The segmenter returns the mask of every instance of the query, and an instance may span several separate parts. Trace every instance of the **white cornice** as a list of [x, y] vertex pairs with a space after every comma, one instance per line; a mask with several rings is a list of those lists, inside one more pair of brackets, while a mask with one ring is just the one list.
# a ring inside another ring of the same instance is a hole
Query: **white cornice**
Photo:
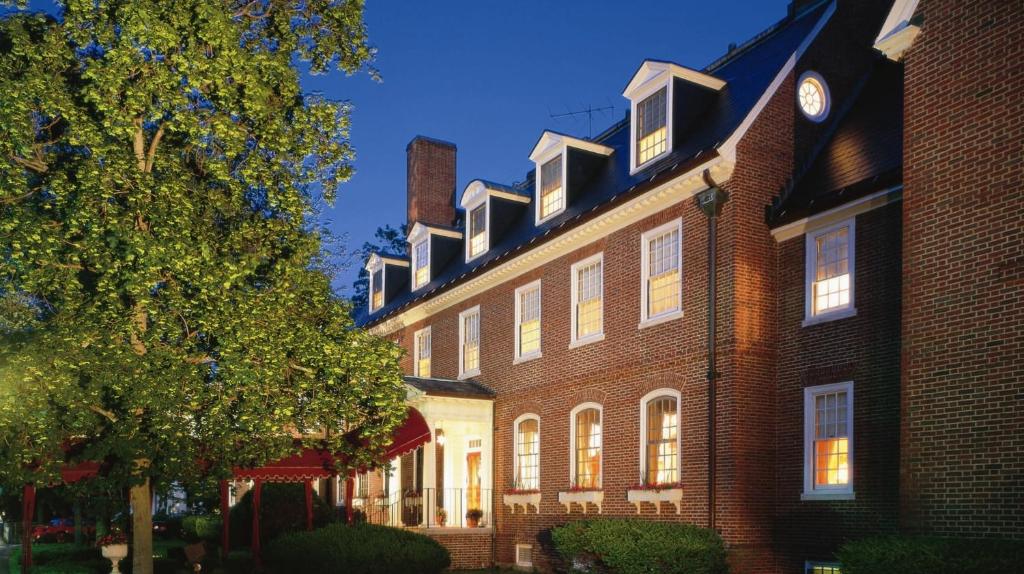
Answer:
[[468, 210], [482, 203], [488, 196], [492, 196], [520, 203], [530, 203], [529, 197], [493, 187], [494, 183], [489, 185], [486, 181], [477, 179], [471, 182], [465, 188], [459, 205], [464, 209]]
[[597, 143], [546, 130], [544, 132], [531, 152], [529, 159], [536, 162], [540, 158], [544, 158], [556, 150], [560, 153], [566, 146], [579, 149], [601, 155], [608, 156], [613, 153], [614, 149]]
[[452, 229], [435, 227], [424, 224], [420, 222], [416, 222], [408, 234], [407, 243], [414, 244], [425, 238], [428, 234], [433, 235], [437, 235], [457, 239], [462, 239], [462, 233]]
[[417, 322], [464, 301], [501, 283], [511, 280], [567, 254], [687, 199], [706, 188], [702, 173], [708, 169], [714, 181], [725, 182], [731, 177], [734, 165], [720, 157], [716, 157], [682, 174], [665, 182], [598, 217], [566, 232], [552, 240], [512, 257], [507, 261], [484, 273], [435, 296], [420, 302], [370, 328], [374, 334], [385, 335]]
[[667, 74], [674, 77], [718, 91], [725, 86], [726, 82], [718, 78], [674, 63], [651, 60], [645, 60], [636, 72], [622, 94], [626, 98], [633, 99], [636, 94], [643, 91], [643, 86], [651, 82], [661, 84], [664, 80], [663, 75]]
[[780, 243], [855, 216], [889, 204], [902, 199], [902, 184], [857, 199], [834, 208], [790, 223], [771, 230], [772, 234], [776, 241]]
[[921, 31], [919, 27], [905, 22], [903, 26], [893, 31], [885, 37], [878, 40], [874, 45], [875, 48], [885, 54], [887, 58], [893, 61], [899, 61], [907, 49], [909, 49]]

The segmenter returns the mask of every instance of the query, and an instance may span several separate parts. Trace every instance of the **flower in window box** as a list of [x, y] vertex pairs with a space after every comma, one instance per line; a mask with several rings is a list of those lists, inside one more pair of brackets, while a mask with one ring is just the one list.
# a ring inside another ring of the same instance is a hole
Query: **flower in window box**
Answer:
[[598, 492], [604, 490], [600, 487], [594, 486], [586, 486], [575, 484], [569, 486], [569, 492]]

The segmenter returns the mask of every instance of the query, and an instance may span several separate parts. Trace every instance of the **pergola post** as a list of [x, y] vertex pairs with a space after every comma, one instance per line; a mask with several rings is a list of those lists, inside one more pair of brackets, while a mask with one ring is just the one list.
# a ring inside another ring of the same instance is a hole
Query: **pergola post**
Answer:
[[353, 516], [352, 508], [354, 491], [354, 484], [355, 470], [349, 470], [346, 477], [345, 484], [345, 502], [346, 524], [351, 524]]
[[258, 568], [260, 565], [260, 507], [262, 484], [262, 480], [258, 478], [254, 480], [254, 485], [252, 491], [252, 536], [251, 553]]
[[30, 483], [24, 485], [23, 492], [22, 523], [23, 521], [22, 546], [22, 568], [23, 572], [30, 572], [32, 567], [32, 520], [35, 510], [35, 499], [36, 493], [34, 485]]
[[313, 530], [313, 491], [311, 479], [308, 478], [304, 480], [305, 494], [306, 527], [307, 532]]
[[227, 480], [222, 480], [220, 484], [220, 502], [222, 517], [221, 547], [223, 560], [226, 560], [229, 553], [229, 546], [230, 542], [229, 535], [230, 512], [229, 497], [229, 484]]

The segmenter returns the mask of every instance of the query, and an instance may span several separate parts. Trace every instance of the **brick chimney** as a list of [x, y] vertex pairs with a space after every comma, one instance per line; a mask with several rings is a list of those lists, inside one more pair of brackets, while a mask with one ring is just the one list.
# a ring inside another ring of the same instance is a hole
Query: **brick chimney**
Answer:
[[407, 221], [410, 227], [415, 222], [447, 226], [453, 226], [455, 219], [456, 154], [455, 144], [418, 135], [407, 146]]

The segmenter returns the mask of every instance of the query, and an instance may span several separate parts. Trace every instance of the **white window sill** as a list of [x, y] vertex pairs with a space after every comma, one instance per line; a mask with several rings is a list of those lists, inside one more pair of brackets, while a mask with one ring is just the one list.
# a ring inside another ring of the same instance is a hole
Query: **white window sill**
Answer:
[[[649, 167], [658, 161], [668, 156], [671, 150], [666, 148], [666, 151], [654, 157], [649, 159], [643, 163], [632, 167], [630, 171], [630, 176], [635, 175], [640, 172]], [[666, 124], [666, 128], [668, 127]], [[667, 139], [666, 142], [667, 145]]]
[[535, 221], [535, 225], [539, 226], [553, 219], [564, 212], [566, 208], [563, 208], [555, 212]]
[[586, 491], [565, 491], [559, 492], [558, 498], [558, 502], [564, 506], [567, 514], [571, 512], [573, 503], [580, 506], [582, 513], [587, 514], [587, 503], [591, 504], [597, 507], [598, 514], [602, 514], [602, 508], [604, 496], [603, 490], [590, 490]]
[[658, 325], [684, 317], [683, 316], [683, 310], [678, 310], [651, 318], [644, 319], [639, 324], [637, 329], [641, 329]]
[[529, 513], [529, 506], [534, 506], [534, 514], [539, 514], [539, 505], [541, 501], [541, 491], [516, 494], [503, 494], [503, 503], [511, 508], [511, 513], [515, 515], [517, 506], [521, 507], [523, 515]]
[[806, 327], [828, 322], [856, 316], [857, 312], [855, 307], [850, 307], [833, 311], [825, 312], [821, 314], [808, 317], [802, 322], [802, 327]]
[[478, 369], [466, 372], [463, 372], [458, 375], [458, 379], [461, 380], [467, 379], [476, 376], [480, 375], [480, 370]]
[[603, 332], [598, 334], [588, 336], [585, 338], [573, 340], [569, 345], [569, 349], [573, 349], [589, 344], [599, 342], [604, 340], [605, 336]]
[[517, 365], [519, 364], [528, 362], [542, 357], [541, 352], [531, 353], [532, 354], [520, 356], [513, 359], [513, 365]]
[[641, 503], [650, 503], [656, 508], [657, 514], [661, 514], [661, 503], [664, 502], [673, 505], [677, 511], [677, 514], [681, 514], [681, 504], [683, 496], [683, 492], [682, 488], [667, 488], [658, 490], [650, 489], [629, 489], [627, 492], [627, 501], [635, 506], [638, 514], [641, 514]]
[[855, 493], [851, 492], [803, 492], [801, 495], [801, 501], [832, 501], [855, 500]]

